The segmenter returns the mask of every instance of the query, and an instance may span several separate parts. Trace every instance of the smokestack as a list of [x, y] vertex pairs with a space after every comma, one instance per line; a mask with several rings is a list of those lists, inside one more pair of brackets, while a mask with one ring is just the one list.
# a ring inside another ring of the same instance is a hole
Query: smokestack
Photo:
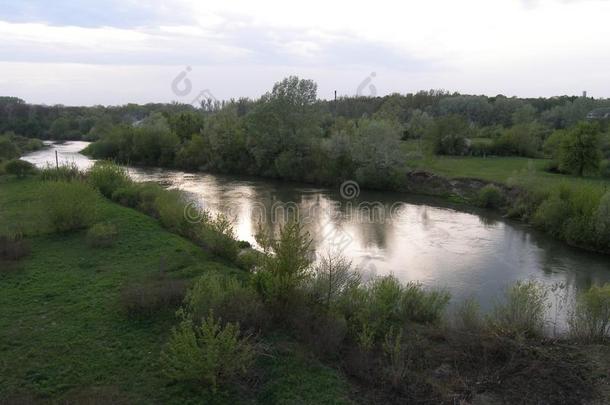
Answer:
[[583, 91], [582, 96], [583, 98], [587, 98], [587, 91]]

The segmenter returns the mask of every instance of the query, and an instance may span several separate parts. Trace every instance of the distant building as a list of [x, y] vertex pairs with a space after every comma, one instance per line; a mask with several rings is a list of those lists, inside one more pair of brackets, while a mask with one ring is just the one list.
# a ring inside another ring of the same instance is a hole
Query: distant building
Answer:
[[586, 118], [591, 120], [595, 120], [610, 119], [610, 107], [606, 107], [604, 108], [598, 108], [593, 110], [587, 114]]

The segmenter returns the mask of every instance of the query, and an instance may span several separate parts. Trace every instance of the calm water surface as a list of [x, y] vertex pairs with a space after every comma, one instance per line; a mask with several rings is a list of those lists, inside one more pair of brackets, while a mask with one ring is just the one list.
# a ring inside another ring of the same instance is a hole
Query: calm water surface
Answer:
[[[258, 224], [275, 229], [291, 215], [299, 215], [311, 234], [316, 252], [340, 251], [367, 275], [392, 273], [404, 282], [416, 280], [428, 286], [449, 288], [455, 301], [468, 297], [475, 297], [485, 309], [490, 307], [507, 285], [517, 280], [535, 279], [551, 285], [563, 282], [567, 296], [594, 283], [610, 282], [610, 257], [578, 251], [520, 224], [507, 221], [489, 212], [451, 205], [440, 200], [396, 193], [360, 191], [357, 196], [342, 194], [340, 190], [251, 178], [159, 169], [128, 168], [131, 175], [136, 181], [155, 181], [167, 187], [183, 189], [197, 207], [204, 207], [212, 212], [222, 212], [233, 220], [238, 238], [253, 243]], [[82, 168], [90, 167], [92, 160], [78, 153], [87, 142], [69, 142], [27, 155], [24, 159], [41, 166], [54, 161], [57, 149], [60, 162], [72, 161]], [[198, 212], [194, 205], [191, 215]]]

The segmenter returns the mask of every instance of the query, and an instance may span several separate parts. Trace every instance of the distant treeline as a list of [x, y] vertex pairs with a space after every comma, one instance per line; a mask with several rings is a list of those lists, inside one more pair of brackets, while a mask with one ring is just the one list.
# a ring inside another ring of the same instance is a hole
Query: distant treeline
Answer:
[[[394, 119], [406, 125], [420, 112], [432, 117], [456, 114], [462, 116], [470, 123], [479, 127], [496, 126], [508, 127], [529, 120], [535, 120], [552, 129], [567, 128], [586, 118], [588, 113], [598, 108], [610, 108], [610, 99], [598, 99], [570, 96], [562, 96], [546, 98], [520, 98], [498, 95], [493, 97], [453, 93], [443, 90], [428, 90], [403, 95], [396, 93], [382, 97], [344, 96], [335, 100], [318, 100], [314, 97], [311, 101], [320, 116], [320, 122], [326, 131], [330, 130], [334, 118], [359, 119], [364, 117]], [[169, 104], [151, 103], [143, 105], [131, 104], [112, 106], [77, 107], [58, 105], [34, 105], [16, 97], [0, 96], [0, 133], [11, 131], [23, 136], [54, 139], [95, 139], [99, 137], [99, 131], [109, 124], [131, 124], [141, 120], [155, 112], [170, 114], [185, 112], [214, 113], [228, 106], [235, 108], [238, 115], [243, 116], [268, 99], [269, 93], [258, 99], [243, 98], [227, 101], [203, 100], [200, 106], [194, 107], [188, 104], [174, 103]]]

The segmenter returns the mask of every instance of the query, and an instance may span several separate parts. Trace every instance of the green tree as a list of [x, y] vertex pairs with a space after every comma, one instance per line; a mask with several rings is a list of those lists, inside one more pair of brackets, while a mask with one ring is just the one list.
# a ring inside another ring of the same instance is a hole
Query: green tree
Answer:
[[599, 147], [600, 135], [600, 130], [598, 124], [592, 123], [582, 122], [568, 132], [561, 142], [559, 156], [559, 166], [560, 170], [581, 176], [586, 172], [593, 172], [599, 169], [601, 158], [601, 152]]
[[191, 138], [195, 134], [200, 133], [204, 126], [204, 120], [201, 114], [194, 112], [183, 112], [173, 115], [168, 115], [167, 119], [171, 130], [183, 141]]
[[462, 155], [467, 152], [468, 146], [466, 138], [469, 132], [469, 125], [463, 117], [458, 115], [448, 115], [437, 119], [428, 136], [428, 141], [431, 146], [433, 153], [443, 155]]

